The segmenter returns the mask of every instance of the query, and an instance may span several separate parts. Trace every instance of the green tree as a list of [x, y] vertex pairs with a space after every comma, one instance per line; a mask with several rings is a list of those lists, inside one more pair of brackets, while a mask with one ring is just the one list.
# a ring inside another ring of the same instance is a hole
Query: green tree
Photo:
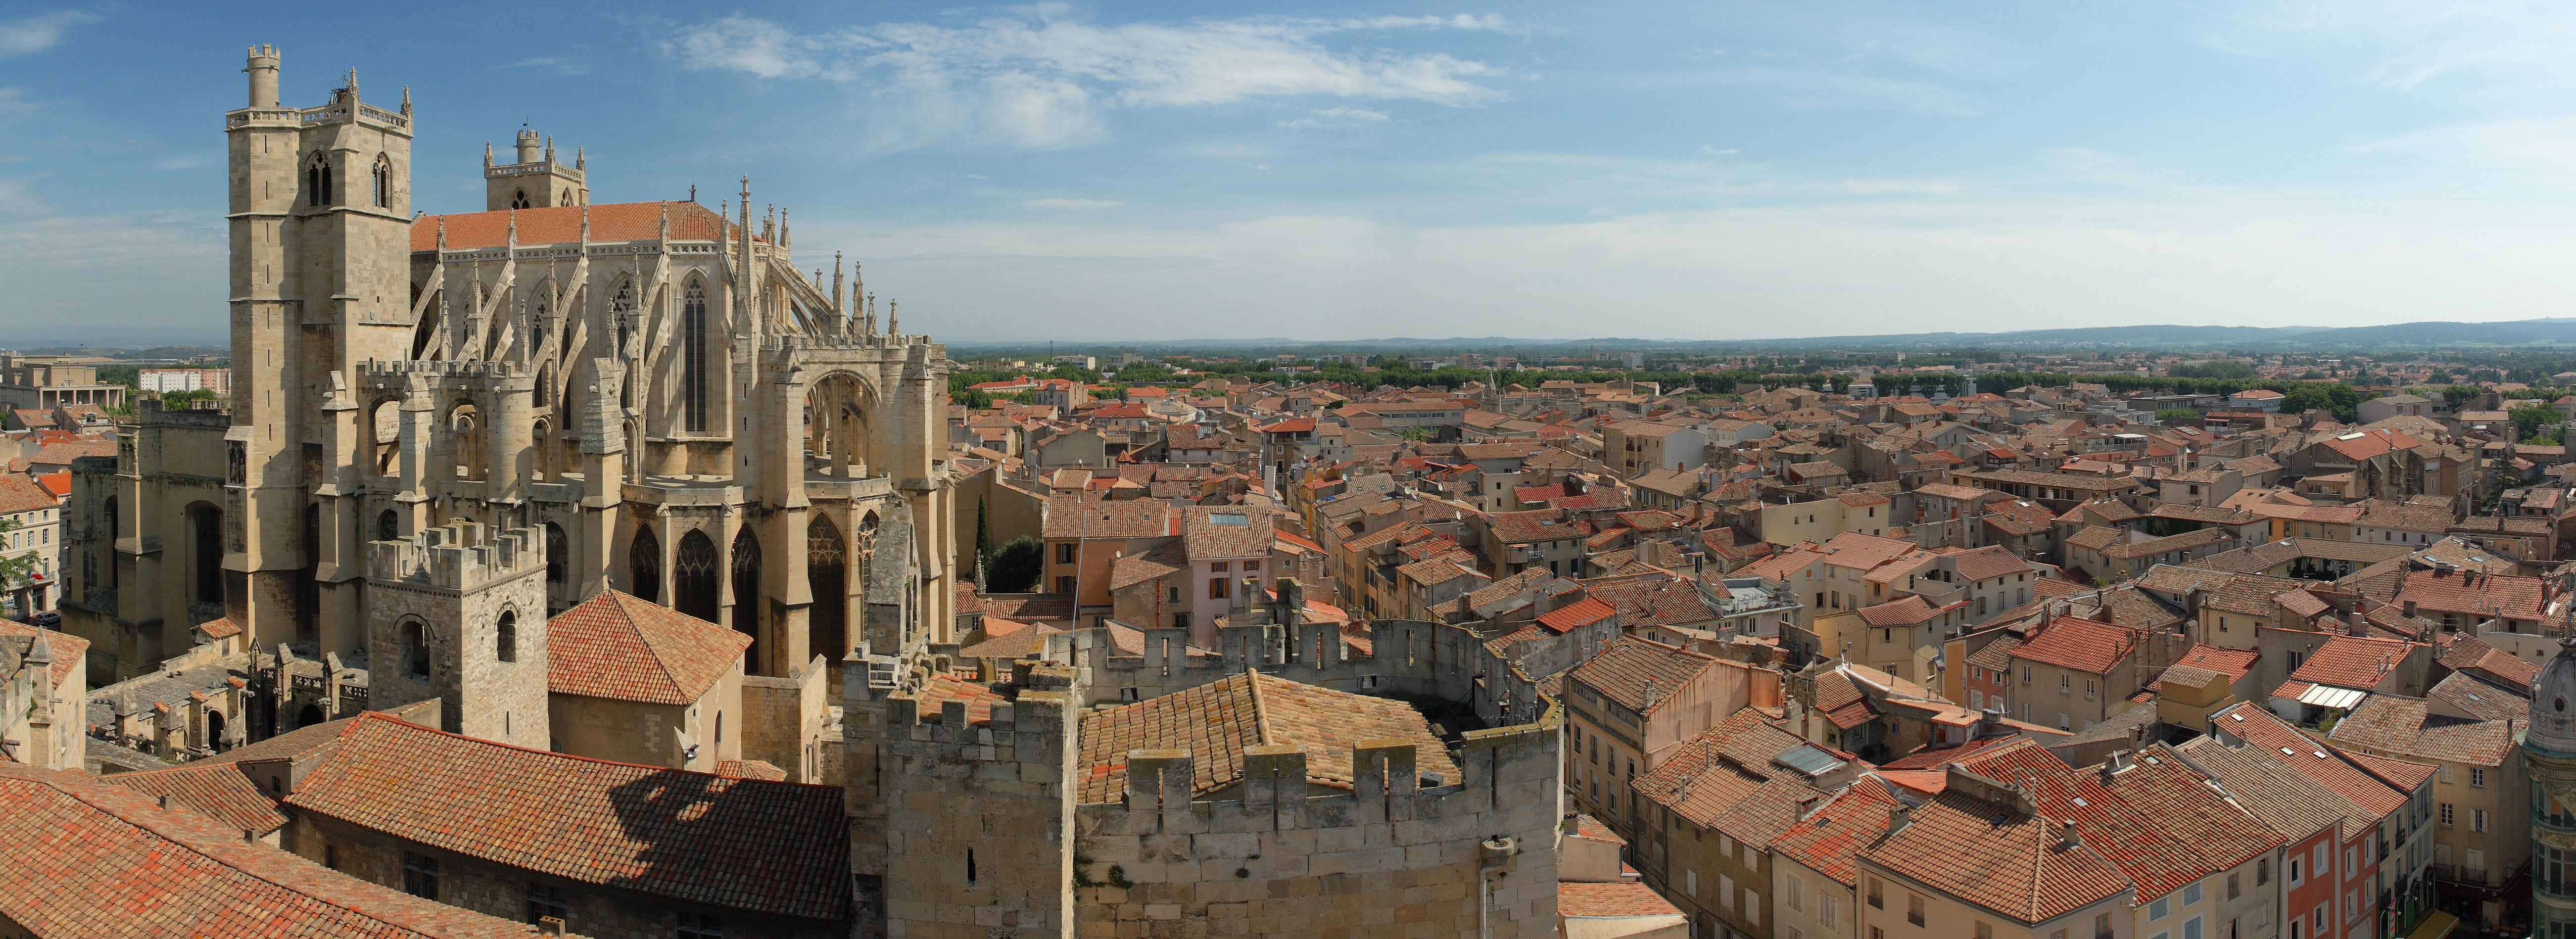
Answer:
[[2520, 432], [2520, 439], [2526, 442], [2537, 442], [2532, 439], [2540, 434], [2540, 429], [2547, 426], [2554, 441], [2556, 428], [2565, 420], [2555, 407], [2545, 402], [2535, 401], [2514, 408], [2508, 413]]
[[2203, 414], [2197, 410], [2185, 409], [2168, 409], [2160, 410], [2155, 413], [2156, 420], [2160, 423], [2183, 422], [2196, 424], [2203, 418]]
[[964, 390], [952, 392], [952, 403], [961, 404], [973, 409], [981, 410], [992, 408], [992, 396], [987, 392], [970, 388]]
[[979, 557], [989, 562], [992, 558], [993, 550], [989, 517], [989, 506], [987, 497], [978, 496], [978, 517], [975, 549]]
[[995, 593], [1011, 593], [1030, 592], [1042, 575], [1045, 545], [1037, 537], [1024, 535], [1004, 544], [994, 553], [987, 567], [988, 590]]
[[1846, 374], [1836, 373], [1830, 377], [1831, 391], [1836, 394], [1846, 394], [1853, 383], [1852, 378]]
[[2460, 407], [2484, 393], [2483, 389], [2468, 385], [2452, 385], [2442, 389], [2440, 393], [2445, 402], [2454, 408]]

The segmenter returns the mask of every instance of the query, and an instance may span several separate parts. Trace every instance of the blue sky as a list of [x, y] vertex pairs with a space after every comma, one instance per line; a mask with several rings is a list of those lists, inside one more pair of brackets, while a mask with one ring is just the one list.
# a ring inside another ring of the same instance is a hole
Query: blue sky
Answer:
[[0, 341], [217, 339], [224, 334], [221, 113], [242, 103], [244, 46], [281, 45], [287, 105], [316, 105], [352, 66], [369, 101], [393, 102], [410, 85], [419, 111], [414, 204], [427, 212], [479, 210], [481, 146], [506, 142], [523, 121], [589, 153], [594, 202], [728, 197], [749, 173], [758, 203], [793, 210], [799, 261], [812, 267], [839, 249], [866, 263], [871, 289], [904, 302], [906, 327], [957, 341], [1500, 336], [1711, 339], [2162, 322], [2331, 325], [2566, 316], [2576, 307], [2576, 9], [2541, 3], [1954, 4], [1752, 3], [1247, 6], [1242, 5], [526, 5], [262, 5], [258, 14], [195, 5], [14, 8], [0, 19], [0, 273], [14, 286]]

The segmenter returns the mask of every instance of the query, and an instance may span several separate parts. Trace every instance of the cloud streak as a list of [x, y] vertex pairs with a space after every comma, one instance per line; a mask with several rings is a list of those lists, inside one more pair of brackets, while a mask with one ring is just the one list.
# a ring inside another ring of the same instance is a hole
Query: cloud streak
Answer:
[[57, 46], [72, 27], [97, 21], [100, 17], [83, 11], [65, 10], [29, 18], [0, 21], [0, 58], [37, 53]]
[[[778, 79], [817, 80], [852, 85], [870, 101], [871, 147], [881, 152], [944, 144], [991, 145], [1044, 150], [1087, 144], [1106, 136], [1106, 113], [1121, 108], [1199, 107], [1268, 99], [1335, 98], [1356, 101], [1412, 100], [1454, 108], [1506, 101], [1506, 94], [1484, 82], [1503, 74], [1500, 68], [1439, 52], [1402, 52], [1344, 41], [1400, 32], [1509, 31], [1513, 26], [1499, 17], [1447, 16], [1299, 19], [1268, 17], [1164, 23], [1101, 24], [1073, 16], [1061, 5], [1045, 5], [960, 26], [902, 22], [804, 32], [766, 19], [736, 15], [680, 28], [662, 47], [685, 67]], [[1382, 112], [1339, 107], [1341, 120]]]

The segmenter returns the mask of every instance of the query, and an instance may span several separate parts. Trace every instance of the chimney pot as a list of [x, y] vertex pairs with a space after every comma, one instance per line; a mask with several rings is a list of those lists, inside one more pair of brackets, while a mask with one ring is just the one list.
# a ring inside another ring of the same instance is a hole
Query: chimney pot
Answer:
[[2082, 844], [2076, 821], [2072, 819], [2066, 819], [2061, 822], [2061, 847], [2072, 849]]

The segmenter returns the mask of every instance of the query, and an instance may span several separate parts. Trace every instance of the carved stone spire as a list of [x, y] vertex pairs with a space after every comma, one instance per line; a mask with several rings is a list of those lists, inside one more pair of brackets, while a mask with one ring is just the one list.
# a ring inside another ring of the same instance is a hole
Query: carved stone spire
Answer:
[[487, 140], [486, 149], [483, 162], [486, 170], [490, 170], [494, 165], [494, 155], [493, 146], [491, 142]]

